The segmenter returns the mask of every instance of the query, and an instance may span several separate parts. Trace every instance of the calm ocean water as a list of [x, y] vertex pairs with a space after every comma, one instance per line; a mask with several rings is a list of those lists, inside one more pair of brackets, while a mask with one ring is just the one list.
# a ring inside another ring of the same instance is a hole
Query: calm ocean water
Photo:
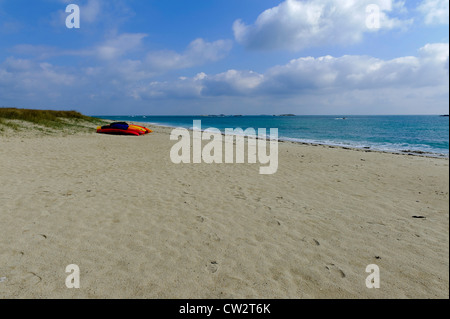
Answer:
[[211, 127], [223, 130], [227, 128], [279, 128], [279, 139], [302, 142], [361, 148], [370, 148], [374, 150], [397, 152], [425, 152], [431, 155], [449, 157], [449, 118], [437, 116], [348, 116], [344, 117], [334, 116], [295, 116], [289, 117], [275, 116], [241, 116], [237, 117], [229, 116], [218, 117], [206, 116], [97, 116], [100, 118], [121, 121], [147, 122], [152, 124], [176, 127], [192, 128], [194, 120], [202, 120], [202, 130]]

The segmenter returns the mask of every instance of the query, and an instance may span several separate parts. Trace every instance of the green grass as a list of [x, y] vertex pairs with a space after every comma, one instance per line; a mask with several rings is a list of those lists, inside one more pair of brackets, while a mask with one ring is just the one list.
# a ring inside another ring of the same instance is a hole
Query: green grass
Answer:
[[0, 108], [0, 125], [11, 128], [16, 131], [21, 129], [21, 126], [16, 121], [21, 121], [28, 122], [37, 125], [56, 130], [63, 130], [68, 129], [77, 131], [83, 129], [85, 130], [91, 126], [102, 125], [106, 123], [105, 121], [84, 115], [76, 111], [66, 111], [44, 110], [10, 108], [9, 108]]
[[15, 130], [15, 131], [20, 130], [21, 126], [15, 122], [6, 120], [1, 118], [0, 117], [0, 121], [1, 131], [4, 131], [5, 127]]
[[82, 120], [87, 121], [93, 121], [94, 118], [89, 117], [75, 111], [64, 111], [42, 110], [25, 109], [9, 108], [0, 108], [0, 119], [21, 120], [29, 122], [46, 126], [52, 126], [56, 123], [60, 123], [62, 119]]

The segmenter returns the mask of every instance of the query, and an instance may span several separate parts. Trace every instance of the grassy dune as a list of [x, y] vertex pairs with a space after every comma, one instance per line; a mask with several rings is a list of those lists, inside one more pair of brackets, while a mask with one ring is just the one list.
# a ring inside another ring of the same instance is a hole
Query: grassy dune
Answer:
[[106, 123], [105, 121], [95, 118], [87, 116], [75, 111], [36, 110], [32, 109], [4, 108], [0, 108], [0, 135], [6, 135], [19, 132], [38, 133], [49, 135], [65, 133], [66, 134], [74, 134], [80, 132], [92, 132], [98, 125], [102, 125]]

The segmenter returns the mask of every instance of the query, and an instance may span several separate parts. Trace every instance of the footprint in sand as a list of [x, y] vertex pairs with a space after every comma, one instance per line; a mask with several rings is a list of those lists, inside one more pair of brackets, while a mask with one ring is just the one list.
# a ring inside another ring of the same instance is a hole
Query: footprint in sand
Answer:
[[211, 273], [216, 273], [218, 270], [218, 263], [215, 261], [211, 261], [207, 266], [207, 270]]
[[72, 190], [68, 190], [68, 191], [62, 194], [61, 195], [65, 197], [68, 197], [73, 195], [73, 191]]
[[34, 285], [39, 283], [42, 281], [42, 277], [33, 272], [28, 272], [23, 278], [22, 280], [28, 285], [28, 284], [32, 284]]
[[205, 218], [201, 216], [196, 216], [196, 220], [201, 223], [203, 223], [205, 220]]
[[316, 246], [320, 246], [320, 242], [317, 240], [313, 238], [307, 238], [305, 237], [301, 240], [304, 242], [306, 242], [312, 244]]
[[333, 263], [329, 263], [324, 267], [334, 276], [339, 276], [341, 278], [345, 278], [346, 276], [346, 274], [339, 268], [334, 264]]
[[291, 208], [295, 206], [293, 202], [288, 199], [287, 199], [282, 196], [277, 196], [275, 199], [277, 203], [280, 207]]
[[279, 221], [274, 217], [273, 217], [268, 221], [267, 221], [266, 225], [269, 226], [281, 226], [281, 222]]
[[244, 200], [248, 199], [247, 198], [242, 190], [242, 187], [232, 187], [233, 191], [235, 192], [233, 196], [238, 199]]
[[237, 199], [246, 200], [247, 198], [244, 194], [243, 192], [240, 192], [236, 194], [233, 196]]
[[221, 240], [221, 238], [215, 233], [209, 233], [208, 236], [210, 242], [214, 241], [216, 242], [220, 242]]

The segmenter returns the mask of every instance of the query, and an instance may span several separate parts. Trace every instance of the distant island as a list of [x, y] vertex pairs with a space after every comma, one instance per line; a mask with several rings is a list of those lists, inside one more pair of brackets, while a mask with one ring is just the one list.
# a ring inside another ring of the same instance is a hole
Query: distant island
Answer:
[[282, 114], [280, 115], [275, 115], [273, 116], [286, 117], [293, 117], [297, 115], [293, 114]]
[[440, 117], [449, 117], [448, 113], [447, 115], [440, 115]]

